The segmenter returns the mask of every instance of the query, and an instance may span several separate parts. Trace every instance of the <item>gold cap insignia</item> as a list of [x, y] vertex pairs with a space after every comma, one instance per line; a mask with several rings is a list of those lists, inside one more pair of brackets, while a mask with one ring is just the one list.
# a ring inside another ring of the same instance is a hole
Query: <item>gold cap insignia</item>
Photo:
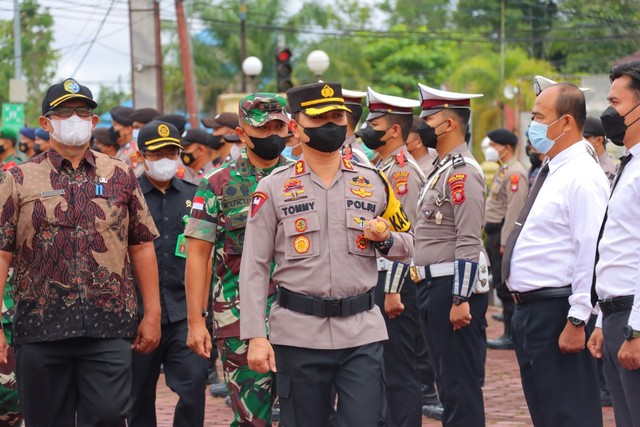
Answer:
[[170, 132], [169, 127], [164, 124], [160, 124], [157, 129], [158, 133], [160, 137], [165, 137], [169, 136]]
[[80, 86], [75, 80], [71, 79], [67, 79], [64, 83], [63, 86], [66, 91], [70, 93], [78, 93], [80, 90]]
[[329, 85], [325, 85], [322, 89], [321, 91], [321, 95], [326, 98], [333, 97], [334, 95], [334, 91]]

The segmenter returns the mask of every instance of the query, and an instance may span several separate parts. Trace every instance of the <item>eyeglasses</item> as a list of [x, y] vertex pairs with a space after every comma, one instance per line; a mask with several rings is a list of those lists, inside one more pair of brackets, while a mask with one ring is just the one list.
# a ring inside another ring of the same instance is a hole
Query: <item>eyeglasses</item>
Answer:
[[80, 117], [89, 117], [93, 115], [93, 109], [85, 106], [86, 107], [64, 107], [56, 108], [51, 110], [44, 115], [47, 117], [53, 115], [64, 118], [68, 118], [72, 116], [74, 112]]
[[164, 158], [167, 158], [171, 160], [177, 160], [180, 154], [181, 153], [177, 150], [173, 151], [160, 153], [161, 152], [148, 152], [148, 151], [144, 153], [144, 157], [149, 160], [154, 161], [160, 160]]

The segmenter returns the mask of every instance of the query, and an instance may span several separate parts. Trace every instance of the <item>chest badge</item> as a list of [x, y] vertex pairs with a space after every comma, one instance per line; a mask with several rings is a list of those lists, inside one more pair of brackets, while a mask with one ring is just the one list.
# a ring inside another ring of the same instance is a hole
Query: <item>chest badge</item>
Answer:
[[350, 189], [353, 194], [358, 196], [361, 198], [365, 198], [370, 197], [374, 194], [373, 193], [366, 190], [362, 187], [361, 187], [357, 189], [350, 188], [352, 189]]
[[307, 230], [308, 228], [308, 224], [306, 219], [304, 218], [300, 218], [295, 221], [295, 230], [298, 232], [303, 232]]
[[302, 235], [295, 238], [293, 245], [295, 251], [300, 254], [306, 253], [309, 251], [310, 247], [310, 241], [306, 236]]

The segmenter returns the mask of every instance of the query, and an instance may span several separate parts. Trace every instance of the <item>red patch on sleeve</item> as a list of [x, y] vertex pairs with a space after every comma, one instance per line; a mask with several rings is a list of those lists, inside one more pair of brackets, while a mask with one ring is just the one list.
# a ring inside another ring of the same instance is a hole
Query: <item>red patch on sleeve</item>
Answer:
[[260, 192], [256, 192], [252, 195], [251, 202], [250, 216], [253, 217], [268, 198], [268, 195], [264, 193]]
[[463, 203], [466, 199], [464, 192], [464, 186], [467, 176], [466, 174], [453, 174], [448, 180], [448, 184], [451, 190], [451, 198], [454, 204], [458, 205]]
[[511, 185], [510, 185], [512, 193], [513, 192], [517, 192], [519, 188], [519, 182], [520, 176], [517, 174], [513, 174], [515, 175], [511, 175], [510, 180]]

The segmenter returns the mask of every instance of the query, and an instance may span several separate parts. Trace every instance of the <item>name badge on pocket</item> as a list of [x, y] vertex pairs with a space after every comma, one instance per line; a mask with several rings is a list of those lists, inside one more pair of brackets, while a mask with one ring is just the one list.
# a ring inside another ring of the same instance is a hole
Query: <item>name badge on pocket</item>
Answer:
[[185, 236], [184, 234], [180, 234], [177, 239], [175, 251], [175, 256], [179, 257], [184, 258], [186, 259], [187, 255], [187, 246], [188, 240]]

